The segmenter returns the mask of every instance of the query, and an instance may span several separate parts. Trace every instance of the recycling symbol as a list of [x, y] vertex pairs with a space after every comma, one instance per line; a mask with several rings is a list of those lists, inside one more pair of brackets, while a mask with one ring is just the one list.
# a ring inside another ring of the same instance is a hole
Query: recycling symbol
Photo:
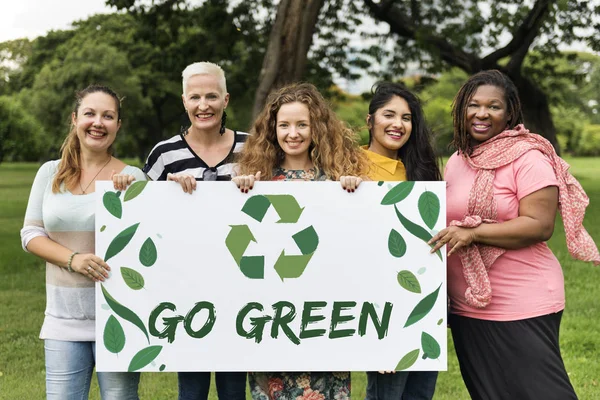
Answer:
[[[319, 238], [312, 224], [291, 236], [302, 254], [286, 254], [283, 249], [273, 267], [281, 279], [297, 278], [302, 275], [318, 246]], [[260, 223], [272, 205], [279, 217], [278, 223], [284, 223], [293, 224], [297, 223], [304, 209], [300, 207], [296, 199], [291, 195], [256, 195], [248, 198], [241, 211]], [[250, 279], [264, 279], [264, 273], [265, 269], [264, 256], [243, 256], [251, 241], [257, 242], [248, 225], [230, 225], [231, 229], [225, 240], [226, 246], [243, 274]]]

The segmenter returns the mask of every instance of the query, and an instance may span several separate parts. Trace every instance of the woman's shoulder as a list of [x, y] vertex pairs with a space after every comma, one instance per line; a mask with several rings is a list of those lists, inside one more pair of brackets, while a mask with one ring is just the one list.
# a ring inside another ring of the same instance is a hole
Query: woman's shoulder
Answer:
[[55, 175], [58, 170], [59, 165], [61, 160], [57, 159], [58, 160], [50, 160], [41, 165], [39, 169], [38, 168], [38, 173], [43, 173], [47, 175]]
[[178, 134], [166, 139], [161, 141], [156, 144], [151, 150], [150, 154], [161, 153], [175, 149], [179, 147], [185, 146], [182, 135]]

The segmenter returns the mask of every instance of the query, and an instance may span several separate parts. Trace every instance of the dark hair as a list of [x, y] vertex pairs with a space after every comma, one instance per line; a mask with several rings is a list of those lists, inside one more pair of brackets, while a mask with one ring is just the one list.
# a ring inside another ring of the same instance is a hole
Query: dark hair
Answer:
[[[404, 163], [407, 173], [407, 179], [411, 181], [438, 181], [442, 179], [438, 164], [438, 160], [433, 149], [430, 139], [431, 133], [427, 126], [419, 99], [411, 92], [399, 84], [388, 82], [380, 82], [375, 84], [373, 92], [373, 97], [369, 105], [369, 114], [371, 117], [371, 121], [370, 125], [374, 124], [374, 116], [377, 110], [383, 107], [395, 96], [403, 98], [408, 104], [412, 117], [412, 130], [408, 140], [398, 151], [398, 158]], [[372, 140], [372, 127], [369, 125], [369, 145]]]
[[[63, 183], [67, 187], [72, 187], [79, 181], [81, 172], [80, 143], [76, 133], [76, 126], [71, 122], [71, 128], [61, 147], [61, 159], [58, 170], [54, 178], [52, 188], [53, 193], [58, 193]], [[73, 113], [76, 117], [79, 109], [83, 100], [87, 95], [99, 92], [106, 94], [113, 98], [115, 102], [117, 110], [117, 119], [121, 121], [121, 101], [117, 93], [107, 86], [93, 84], [75, 93], [75, 102], [73, 108]], [[112, 152], [112, 144], [107, 151], [110, 155]]]
[[523, 116], [521, 108], [521, 104], [516, 87], [509, 77], [498, 70], [486, 70], [473, 75], [467, 80], [459, 90], [454, 99], [452, 107], [452, 112], [454, 132], [453, 140], [450, 145], [458, 150], [459, 153], [470, 154], [472, 153], [471, 139], [466, 126], [466, 114], [468, 104], [479, 86], [488, 85], [497, 87], [503, 90], [509, 118], [508, 123], [509, 129], [513, 129], [519, 124], [523, 123]]

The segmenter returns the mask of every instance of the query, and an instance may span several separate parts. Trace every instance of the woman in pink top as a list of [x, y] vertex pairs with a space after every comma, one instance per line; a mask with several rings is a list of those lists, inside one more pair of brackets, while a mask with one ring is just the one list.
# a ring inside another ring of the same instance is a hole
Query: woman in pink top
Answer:
[[448, 160], [445, 173], [447, 184], [447, 227], [432, 238], [433, 252], [445, 244], [448, 250], [448, 288], [450, 300], [450, 325], [463, 379], [473, 399], [525, 399], [564, 400], [577, 398], [562, 361], [559, 345], [559, 327], [565, 303], [564, 282], [561, 266], [545, 242], [552, 236], [557, 209], [561, 210], [571, 254], [582, 260], [600, 262], [597, 248], [581, 224], [589, 200], [578, 183], [567, 171], [568, 165], [558, 157], [548, 141], [524, 128], [520, 102], [515, 86], [508, 77], [496, 70], [481, 72], [471, 77], [458, 92], [453, 105], [454, 133], [453, 144], [458, 151]]

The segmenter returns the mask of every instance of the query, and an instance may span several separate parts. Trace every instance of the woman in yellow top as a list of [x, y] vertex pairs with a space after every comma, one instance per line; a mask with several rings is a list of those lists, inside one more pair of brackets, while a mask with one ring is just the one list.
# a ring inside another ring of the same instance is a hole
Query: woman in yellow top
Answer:
[[[377, 85], [369, 106], [369, 113], [366, 120], [369, 131], [369, 145], [362, 147], [372, 163], [368, 175], [370, 179], [380, 181], [438, 181], [442, 179], [435, 154], [430, 141], [430, 132], [426, 125], [421, 106], [416, 96], [398, 84], [385, 82]], [[368, 379], [366, 400], [431, 399], [434, 393], [438, 372], [421, 371], [389, 373], [382, 372], [367, 372]]]

